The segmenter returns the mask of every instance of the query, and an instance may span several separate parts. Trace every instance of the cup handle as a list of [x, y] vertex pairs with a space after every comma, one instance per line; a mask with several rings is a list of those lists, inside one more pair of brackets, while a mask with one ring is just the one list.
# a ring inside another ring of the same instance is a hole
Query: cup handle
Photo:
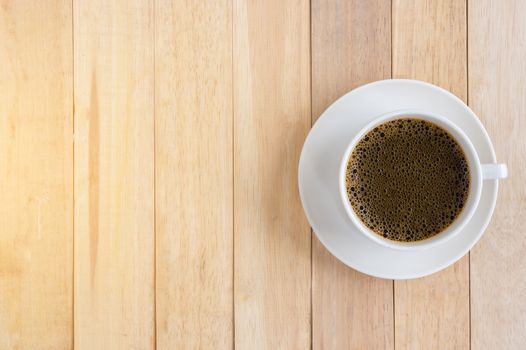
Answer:
[[508, 174], [507, 164], [481, 164], [482, 176], [483, 180], [500, 179], [502, 179], [507, 178]]

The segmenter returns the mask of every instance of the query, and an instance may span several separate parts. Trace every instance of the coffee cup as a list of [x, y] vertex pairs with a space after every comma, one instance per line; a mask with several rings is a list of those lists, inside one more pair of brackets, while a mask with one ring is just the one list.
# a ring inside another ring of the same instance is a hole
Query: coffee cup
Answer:
[[[484, 181], [507, 178], [507, 166], [503, 164], [481, 164], [475, 148], [472, 143], [462, 129], [449, 120], [442, 116], [428, 111], [405, 109], [407, 110], [399, 110], [384, 114], [376, 118], [360, 130], [349, 143], [341, 160], [339, 171], [339, 192], [346, 213], [351, 221], [364, 236], [385, 247], [401, 250], [422, 250], [438, 245], [459, 234], [473, 215], [480, 200]], [[448, 132], [461, 148], [466, 158], [469, 169], [470, 184], [466, 200], [461, 211], [454, 221], [442, 231], [428, 238], [409, 242], [397, 241], [385, 238], [372, 230], [364, 224], [351, 205], [349, 200], [346, 182], [346, 176], [349, 159], [358, 142], [367, 134], [380, 125], [397, 119], [404, 118], [409, 116], [434, 124]]]

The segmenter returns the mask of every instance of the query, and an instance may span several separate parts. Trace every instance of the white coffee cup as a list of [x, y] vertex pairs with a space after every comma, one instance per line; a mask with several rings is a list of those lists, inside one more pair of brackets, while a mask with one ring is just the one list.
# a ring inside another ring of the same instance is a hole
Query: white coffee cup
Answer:
[[[363, 235], [379, 244], [390, 248], [402, 250], [422, 250], [440, 244], [458, 234], [471, 218], [476, 209], [480, 199], [484, 180], [502, 179], [507, 177], [507, 166], [503, 164], [481, 164], [474, 146], [465, 133], [457, 126], [447, 119], [439, 115], [425, 111], [417, 110], [397, 110], [380, 116], [365, 126], [350, 142], [346, 149], [341, 161], [339, 177], [339, 190], [344, 207], [350, 219]], [[362, 137], [377, 126], [388, 121], [398, 119], [402, 117], [412, 117], [428, 121], [448, 131], [461, 146], [468, 161], [471, 179], [469, 193], [464, 208], [454, 222], [443, 231], [427, 239], [414, 242], [399, 242], [387, 239], [369, 229], [359, 218], [352, 208], [347, 194], [346, 181], [346, 174], [348, 162], [352, 151]]]

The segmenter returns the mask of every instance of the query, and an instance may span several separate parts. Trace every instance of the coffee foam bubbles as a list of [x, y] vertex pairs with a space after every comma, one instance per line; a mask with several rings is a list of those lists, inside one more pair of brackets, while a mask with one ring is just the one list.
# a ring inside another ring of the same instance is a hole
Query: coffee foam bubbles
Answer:
[[433, 236], [443, 231], [460, 215], [469, 194], [470, 178], [467, 160], [460, 146], [447, 131], [438, 126], [424, 120], [413, 118], [402, 118], [381, 124], [361, 138], [353, 150], [348, 163], [346, 175], [347, 194], [352, 208], [363, 223], [373, 231], [387, 239], [406, 242], [419, 241]]

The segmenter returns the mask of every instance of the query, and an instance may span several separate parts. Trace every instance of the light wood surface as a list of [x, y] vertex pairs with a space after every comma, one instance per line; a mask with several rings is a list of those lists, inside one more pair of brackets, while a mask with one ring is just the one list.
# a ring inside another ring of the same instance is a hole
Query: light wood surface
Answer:
[[[0, 349], [69, 349], [72, 342], [72, 242], [73, 208], [72, 97], [72, 32], [71, 3], [64, 1], [36, 2], [4, 2], [0, 3]], [[55, 21], [47, 21], [51, 17]]]
[[[526, 85], [526, 6], [523, 1], [409, 0], [269, 0], [155, 0], [109, 1], [53, 0], [41, 2], [0, 0], [0, 349], [310, 349], [522, 349], [526, 343], [525, 260], [526, 239], [522, 236], [525, 173]], [[338, 97], [360, 84], [390, 77], [421, 79], [442, 86], [468, 102], [484, 123], [495, 145], [498, 161], [509, 163], [510, 179], [501, 182], [494, 216], [486, 234], [470, 254], [444, 271], [413, 281], [380, 280], [356, 272], [334, 259], [312, 234], [301, 207], [297, 189], [297, 166], [301, 147], [312, 123]]]
[[[446, 88], [465, 101], [467, 89], [466, 10], [465, 2], [454, 0], [428, 0], [424, 1], [406, 0], [394, 0], [393, 5], [393, 77], [424, 80]], [[395, 281], [394, 295], [395, 311], [395, 349], [468, 349], [470, 344], [469, 275], [469, 257], [466, 256], [452, 266], [428, 277], [410, 281]]]
[[157, 335], [158, 349], [231, 349], [233, 341], [233, 259], [232, 104], [232, 26], [230, 1], [180, 1], [156, 0], [155, 64], [156, 154], [156, 225], [157, 257], [156, 261]]
[[302, 349], [310, 347], [310, 287], [310, 229], [302, 210], [297, 189], [297, 166], [302, 145], [310, 126], [310, 57], [309, 45], [310, 27], [309, 2], [287, 0], [258, 1], [234, 0], [233, 26], [234, 144], [234, 259], [235, 347], [241, 349]]
[[[391, 7], [389, 1], [349, 1], [315, 0], [312, 4], [312, 122], [339, 96], [360, 85], [375, 80], [391, 78]], [[328, 252], [314, 235], [312, 241], [312, 343], [314, 349], [393, 349], [394, 344], [393, 319], [393, 282], [367, 276], [347, 267]]]
[[154, 120], [153, 11], [152, 2], [144, 0], [107, 2], [101, 1], [74, 1], [75, 35], [74, 39], [75, 157], [75, 252], [74, 323], [75, 349], [154, 349]]
[[469, 104], [482, 120], [494, 144], [498, 160], [509, 165], [510, 178], [500, 183], [498, 201], [493, 218], [484, 236], [471, 252], [471, 310], [472, 350], [492, 349], [523, 349], [526, 343], [526, 303], [524, 299], [526, 295], [526, 239], [524, 233], [526, 202], [526, 164], [525, 160], [526, 148], [526, 84], [526, 68], [524, 59], [526, 55], [526, 2], [518, 0], [501, 2], [483, 1], [469, 1], [468, 17], [469, 43]]

